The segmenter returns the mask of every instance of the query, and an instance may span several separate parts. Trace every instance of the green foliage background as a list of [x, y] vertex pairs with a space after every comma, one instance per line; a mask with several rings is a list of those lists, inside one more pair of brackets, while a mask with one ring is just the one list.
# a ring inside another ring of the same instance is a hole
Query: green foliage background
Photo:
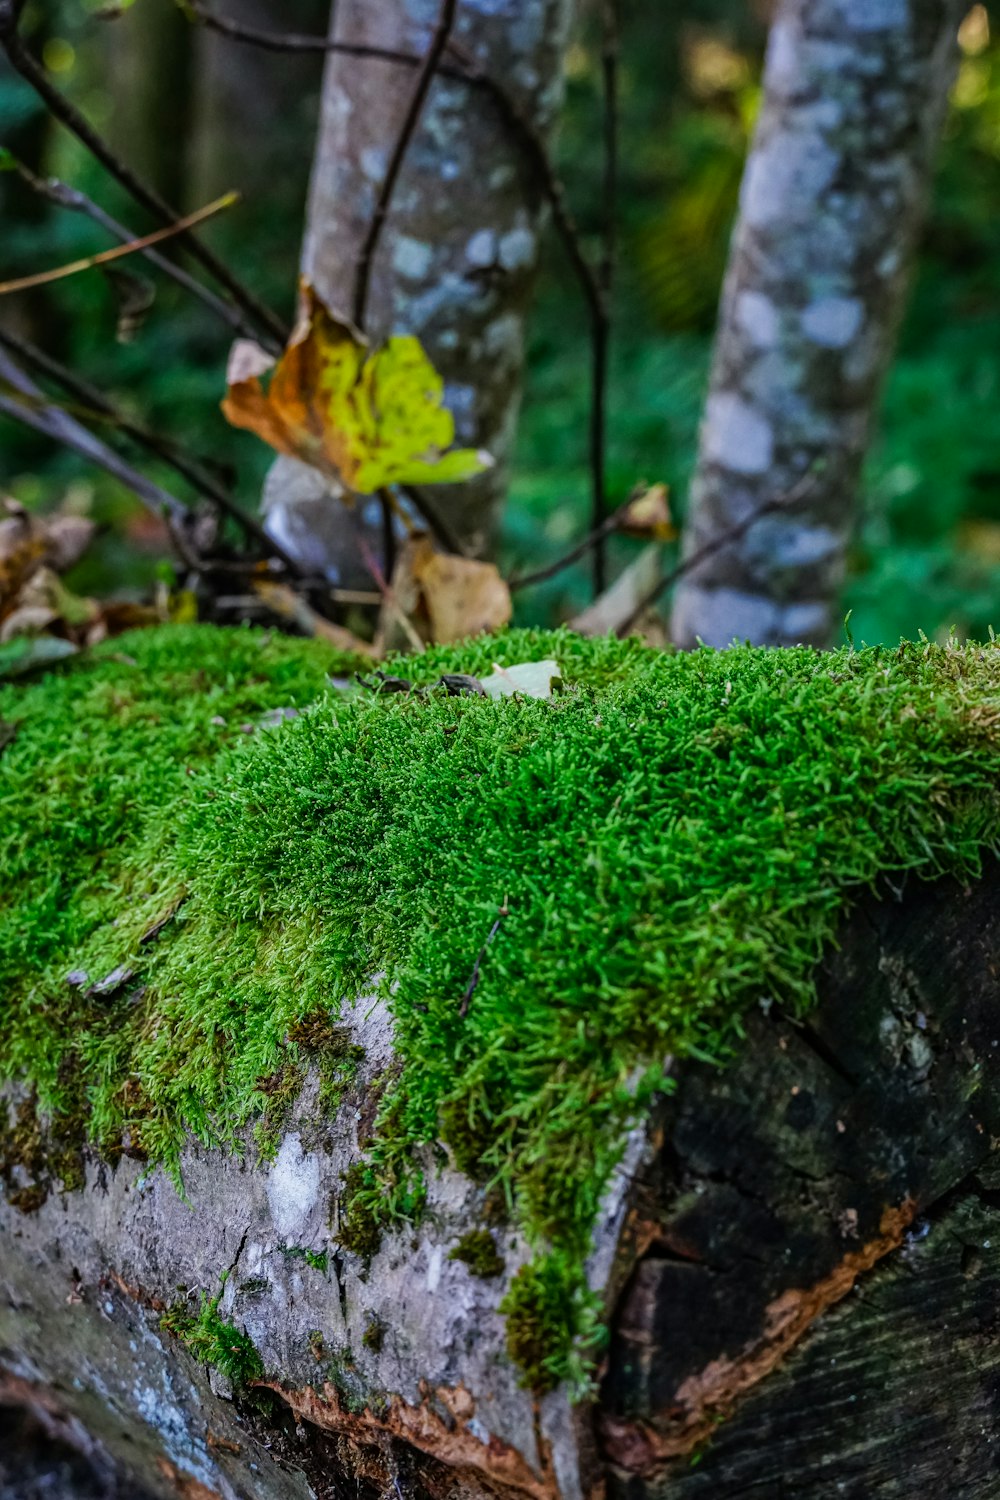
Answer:
[[[844, 603], [860, 640], [894, 642], [903, 633], [982, 635], [1000, 616], [1000, 52], [995, 17], [968, 36], [913, 294], [865, 478], [861, 520]], [[637, 479], [668, 480], [680, 511], [693, 462], [716, 300], [745, 145], [756, 107], [764, 29], [736, 0], [688, 0], [681, 8], [639, 0], [623, 9], [621, 226], [611, 407], [611, 498], [623, 499]], [[228, 339], [224, 331], [162, 279], [151, 315], [134, 345], [114, 343], [115, 298], [100, 276], [91, 274], [19, 302], [17, 314], [57, 354], [105, 385], [135, 414], [184, 437], [224, 471], [235, 471], [243, 502], [253, 505], [267, 464], [266, 450], [251, 437], [228, 430], [218, 411]], [[535, 311], [519, 447], [503, 542], [505, 564], [534, 564], [558, 555], [587, 525], [587, 331], [584, 311], [556, 246], [547, 255]], [[247, 202], [208, 233], [271, 304], [289, 316], [320, 72], [315, 58], [274, 61], [274, 85], [287, 99], [286, 124], [261, 143], [262, 180], [232, 182], [247, 189]], [[53, 505], [70, 485], [109, 528], [72, 583], [85, 592], [146, 587], [166, 553], [127, 494], [46, 443], [5, 423], [0, 428], [0, 485], [32, 504]], [[120, 22], [95, 22], [96, 0], [30, 0], [27, 23], [58, 84], [105, 129], [125, 91], [142, 88], [142, 77], [116, 77], [108, 67], [108, 37]], [[569, 61], [567, 114], [559, 145], [560, 166], [590, 249], [596, 253], [599, 222], [600, 108], [596, 40], [586, 30]], [[138, 229], [148, 227], [63, 131], [46, 125], [21, 82], [0, 71], [0, 142], [91, 193]], [[106, 239], [79, 217], [39, 207], [10, 180], [0, 183], [4, 231], [0, 273], [12, 275], [105, 247]], [[550, 624], [570, 616], [589, 596], [585, 566], [518, 598], [519, 621]], [[298, 0], [281, 10], [280, 24], [305, 31], [321, 25], [322, 0]], [[182, 121], [174, 121], [179, 150], [193, 150]], [[630, 544], [617, 542], [613, 557], [626, 561]]]

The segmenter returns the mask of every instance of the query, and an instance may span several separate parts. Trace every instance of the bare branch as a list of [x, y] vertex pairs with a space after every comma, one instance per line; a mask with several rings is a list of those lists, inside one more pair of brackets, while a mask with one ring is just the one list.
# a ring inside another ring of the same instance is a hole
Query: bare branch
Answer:
[[27, 399], [22, 401], [15, 396], [0, 393], [0, 412], [54, 439], [110, 473], [129, 489], [160, 519], [167, 519], [176, 526], [184, 526], [190, 519], [190, 512], [178, 498], [146, 478], [72, 417], [46, 401], [43, 393], [4, 350], [0, 347], [0, 380]]
[[796, 503], [812, 490], [818, 482], [817, 475], [811, 472], [784, 494], [767, 500], [747, 514], [743, 519], [711, 538], [699, 548], [685, 557], [671, 570], [660, 578], [654, 586], [639, 601], [616, 633], [623, 635], [633, 628], [643, 613], [653, 605], [669, 587], [726, 547], [742, 539], [759, 520]]
[[590, 531], [574, 546], [551, 563], [529, 573], [514, 576], [508, 583], [509, 590], [513, 591], [549, 580], [597, 547], [619, 528], [626, 514], [633, 504], [634, 496], [629, 496], [614, 512], [605, 517], [597, 527]]
[[[21, 180], [35, 192], [57, 206], [85, 215], [123, 244], [136, 239], [133, 231], [115, 219], [84, 193], [57, 178], [40, 178], [22, 163], [10, 157], [12, 166]], [[175, 263], [152, 248], [144, 248], [138, 253], [197, 299], [230, 328], [249, 338], [259, 338], [257, 327], [233, 304], [222, 299]], [[272, 350], [280, 347], [267, 337]]]
[[[44, 69], [25, 47], [16, 30], [21, 8], [19, 0], [0, 0], [0, 39], [11, 65], [29, 85], [63, 126], [68, 129], [130, 194], [134, 199], [164, 224], [176, 223], [179, 216], [160, 195], [146, 184], [119, 159], [104, 139], [75, 107], [50, 81]], [[257, 325], [266, 328], [282, 345], [287, 339], [286, 325], [252, 293], [217, 256], [201, 243], [193, 233], [187, 231], [179, 238], [193, 256], [230, 294], [234, 300]]]
[[230, 192], [206, 206], [186, 216], [175, 224], [102, 252], [38, 273], [0, 283], [0, 296], [45, 285], [89, 269], [96, 268], [142, 251], [153, 245], [182, 234], [195, 225], [204, 221], [239, 201], [239, 194]]
[[378, 243], [407, 150], [415, 132], [428, 94], [451, 33], [457, 7], [457, 0], [442, 0], [440, 15], [421, 69], [416, 87], [399, 133], [376, 204], [369, 229], [359, 255], [352, 318], [359, 329], [363, 329], [372, 267]]
[[256, 518], [244, 511], [221, 484], [200, 464], [188, 456], [173, 440], [151, 431], [133, 420], [92, 384], [25, 340], [0, 328], [0, 345], [12, 350], [38, 371], [47, 375], [80, 401], [98, 417], [109, 421], [127, 437], [168, 464], [201, 494], [229, 517], [269, 555], [280, 561], [290, 574], [302, 579], [304, 570], [266, 530]]

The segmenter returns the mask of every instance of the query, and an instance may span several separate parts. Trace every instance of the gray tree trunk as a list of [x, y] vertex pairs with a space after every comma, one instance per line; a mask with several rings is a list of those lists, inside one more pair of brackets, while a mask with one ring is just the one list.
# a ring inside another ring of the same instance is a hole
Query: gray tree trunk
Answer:
[[[525, 314], [537, 264], [544, 205], [529, 169], [485, 91], [440, 75], [435, 81], [405, 161], [373, 268], [366, 330], [376, 339], [396, 331], [417, 334], [446, 381], [446, 401], [455, 414], [460, 443], [487, 449], [497, 461], [494, 469], [466, 484], [430, 492], [469, 552], [488, 552], [504, 494], [520, 396]], [[416, 81], [416, 70], [393, 63], [329, 55], [303, 254], [303, 271], [331, 307], [350, 314], [358, 257]], [[454, 36], [481, 67], [502, 83], [542, 136], [551, 137], [562, 96], [562, 66], [574, 0], [466, 0], [460, 7]], [[264, 500], [269, 526], [291, 548], [348, 582], [353, 538], [338, 506], [329, 504], [321, 477], [291, 460], [279, 459], [268, 480]], [[436, 0], [338, 0], [332, 34], [340, 40], [424, 55], [441, 5]]]
[[732, 245], [684, 546], [689, 554], [766, 503], [800, 488], [786, 510], [763, 517], [746, 534], [685, 577], [675, 596], [671, 631], [678, 645], [726, 645], [736, 638], [767, 644], [828, 643], [835, 620], [860, 473], [881, 381], [891, 354], [951, 83], [964, 0], [781, 0], [772, 29], [765, 73], [765, 102], [744, 175], [739, 218]]

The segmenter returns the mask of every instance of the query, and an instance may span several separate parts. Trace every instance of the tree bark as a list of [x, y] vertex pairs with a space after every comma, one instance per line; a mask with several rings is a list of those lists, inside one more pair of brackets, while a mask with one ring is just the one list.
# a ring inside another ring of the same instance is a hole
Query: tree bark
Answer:
[[[321, 1496], [507, 1497], [720, 1500], [760, 1494], [771, 1500], [909, 1500], [917, 1492], [989, 1500], [995, 1495], [1000, 1347], [995, 1310], [1000, 1289], [1000, 1024], [997, 1007], [1000, 934], [995, 865], [972, 889], [948, 880], [862, 900], [820, 973], [820, 1005], [802, 1025], [765, 1000], [728, 1068], [678, 1067], [676, 1092], [635, 1128], [596, 1229], [589, 1279], [607, 1299], [612, 1341], [598, 1401], [574, 1410], [560, 1390], [538, 1401], [522, 1389], [504, 1350], [499, 1300], [528, 1251], [513, 1231], [496, 1232], [505, 1273], [484, 1281], [447, 1255], [457, 1235], [481, 1223], [482, 1191], [452, 1171], [428, 1174], [430, 1201], [422, 1226], [389, 1235], [368, 1263], [336, 1242], [343, 1170], [356, 1158], [376, 1079], [393, 1058], [387, 1014], [361, 1005], [347, 1017], [366, 1053], [361, 1079], [332, 1121], [318, 1117], [314, 1094], [302, 1096], [273, 1163], [191, 1148], [183, 1161], [186, 1204], [166, 1177], [133, 1160], [89, 1165], [84, 1191], [50, 1195], [32, 1214], [0, 1206], [0, 1405], [20, 1406], [86, 1446], [89, 1458], [155, 1494], [197, 1500]], [[163, 1305], [218, 1284], [228, 1268], [219, 1312], [254, 1339], [268, 1374], [252, 1391], [236, 1391], [159, 1327]], [[304, 1258], [328, 1249], [325, 1266]]]
[[723, 647], [736, 638], [763, 644], [828, 643], [835, 621], [860, 472], [883, 374], [890, 358], [957, 55], [956, 38], [965, 0], [781, 0], [772, 29], [765, 72], [763, 110], [749, 155], [720, 313], [720, 323], [685, 536], [688, 554], [766, 504], [793, 492], [799, 497], [685, 577], [675, 594], [671, 634], [682, 648], [701, 640]]
[[[537, 264], [544, 205], [538, 183], [486, 92], [449, 77], [436, 77], [405, 160], [373, 266], [366, 330], [377, 340], [395, 331], [417, 334], [446, 382], [446, 402], [455, 414], [459, 443], [489, 450], [496, 467], [469, 483], [429, 491], [436, 506], [471, 553], [489, 552], [503, 499], [519, 404], [526, 310]], [[350, 316], [359, 257], [391, 155], [416, 84], [417, 70], [389, 62], [329, 55], [301, 268], [329, 305]], [[562, 68], [574, 0], [468, 0], [460, 7], [454, 38], [507, 91], [542, 137], [551, 139], [562, 96]], [[323, 565], [343, 583], [368, 576], [358, 565], [352, 533], [318, 477], [291, 460], [279, 459], [266, 483], [264, 501], [270, 529], [312, 565]], [[436, 0], [338, 0], [332, 34], [341, 40], [425, 55], [440, 6]]]

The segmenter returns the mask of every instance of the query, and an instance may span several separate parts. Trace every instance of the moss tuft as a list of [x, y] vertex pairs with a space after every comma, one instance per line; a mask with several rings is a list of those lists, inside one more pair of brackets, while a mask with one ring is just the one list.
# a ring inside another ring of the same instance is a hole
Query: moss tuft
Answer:
[[376, 1208], [370, 1201], [371, 1194], [378, 1191], [378, 1182], [371, 1168], [365, 1162], [355, 1162], [344, 1175], [344, 1189], [340, 1206], [339, 1244], [344, 1248], [368, 1260], [377, 1252], [381, 1244], [383, 1225]]
[[487, 1229], [468, 1231], [449, 1252], [449, 1259], [460, 1261], [466, 1264], [474, 1275], [486, 1279], [503, 1275], [505, 1263], [498, 1251], [492, 1235]]
[[568, 1380], [576, 1395], [583, 1396], [589, 1390], [591, 1358], [603, 1339], [598, 1301], [585, 1290], [577, 1263], [563, 1254], [552, 1253], [540, 1256], [519, 1271], [500, 1307], [506, 1318], [506, 1342], [509, 1355], [522, 1372], [522, 1383], [540, 1396], [553, 1389], [561, 1380]]
[[244, 1386], [264, 1377], [264, 1367], [259, 1353], [247, 1334], [218, 1315], [218, 1305], [222, 1294], [221, 1290], [213, 1299], [203, 1292], [199, 1310], [195, 1313], [186, 1302], [178, 1303], [161, 1316], [160, 1327], [180, 1340], [199, 1362], [214, 1366], [237, 1386]]
[[[814, 967], [852, 902], [884, 874], [976, 876], [1000, 842], [1000, 646], [902, 645], [897, 650], [653, 652], [636, 643], [517, 631], [408, 658], [406, 676], [427, 684], [444, 671], [488, 672], [492, 663], [556, 657], [566, 689], [551, 701], [337, 693], [325, 674], [348, 665], [317, 643], [194, 626], [139, 632], [28, 685], [0, 687], [0, 718], [18, 728], [3, 750], [0, 806], [0, 1076], [31, 1086], [52, 1129], [82, 1143], [85, 1100], [89, 1141], [174, 1166], [187, 1135], [224, 1146], [254, 1119], [271, 1148], [308, 1063], [318, 1060], [327, 1108], [337, 1101], [357, 1061], [335, 1053], [340, 998], [368, 994], [374, 973], [392, 1010], [400, 1068], [386, 1075], [378, 1106], [365, 1097], [366, 1161], [347, 1174], [342, 1241], [364, 1257], [375, 1253], [382, 1229], [420, 1214], [423, 1166], [443, 1138], [456, 1161], [504, 1202], [541, 1257], [512, 1304], [513, 1344], [546, 1380], [570, 1376], [589, 1324], [581, 1272], [602, 1190], [618, 1159], [625, 1123], [664, 1086], [664, 1055], [724, 1058], [739, 1043], [743, 1014], [766, 994], [801, 1015], [814, 1000]], [[474, 966], [502, 905], [507, 909], [463, 1007]], [[268, 727], [269, 708], [309, 705], [297, 718]], [[17, 1172], [13, 1190], [44, 1186], [44, 1177]]]
[[362, 1336], [362, 1343], [365, 1348], [376, 1354], [382, 1351], [385, 1337], [385, 1326], [379, 1317], [375, 1316], [370, 1318]]

